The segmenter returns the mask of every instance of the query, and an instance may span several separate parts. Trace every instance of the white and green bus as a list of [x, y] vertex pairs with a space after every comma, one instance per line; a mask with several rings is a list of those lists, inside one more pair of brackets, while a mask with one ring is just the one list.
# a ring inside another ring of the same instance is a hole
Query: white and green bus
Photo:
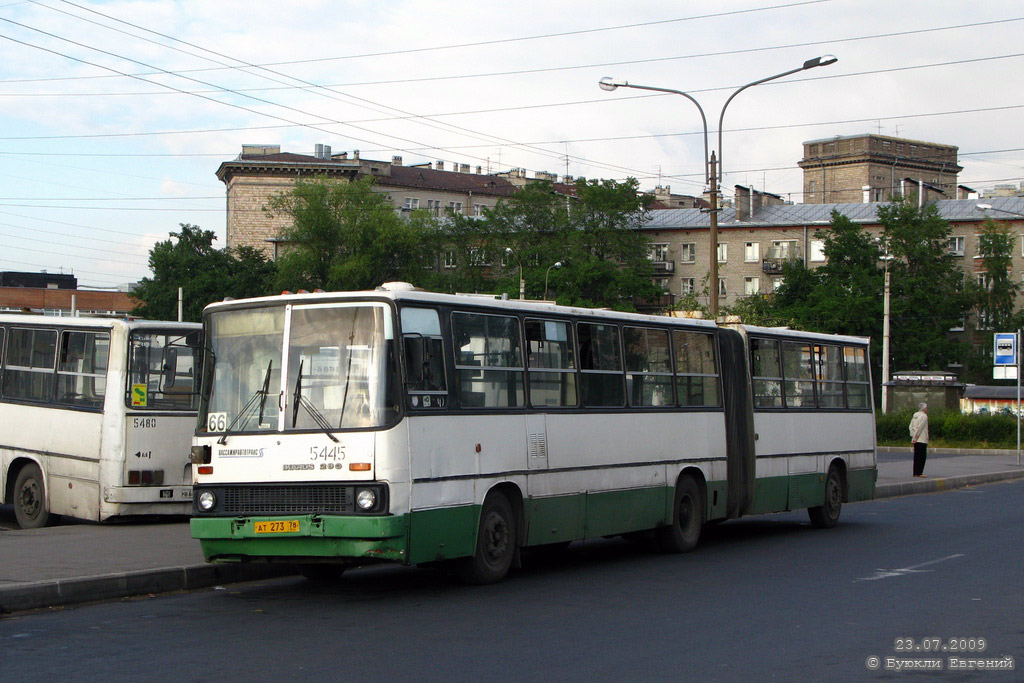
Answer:
[[384, 560], [408, 564], [450, 561], [468, 582], [486, 583], [503, 578], [523, 548], [651, 530], [664, 551], [693, 550], [705, 522], [805, 508], [815, 526], [835, 526], [843, 502], [872, 499], [877, 470], [867, 339], [744, 326], [728, 329], [711, 322], [420, 291], [390, 284], [374, 292], [296, 294], [212, 304], [204, 312], [206, 347], [199, 427], [192, 449], [195, 477], [192, 530], [209, 562], [294, 562], [306, 576], [337, 575], [348, 565]]
[[195, 381], [198, 375], [200, 324], [14, 314], [0, 314], [0, 503], [12, 504], [20, 527], [35, 528], [56, 522], [60, 514], [97, 522], [125, 515], [189, 514], [192, 499], [189, 451], [195, 428], [198, 401]]

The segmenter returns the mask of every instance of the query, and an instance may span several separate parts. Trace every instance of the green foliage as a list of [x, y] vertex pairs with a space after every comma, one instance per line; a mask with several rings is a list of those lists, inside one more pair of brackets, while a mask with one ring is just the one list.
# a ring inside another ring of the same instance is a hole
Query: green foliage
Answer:
[[289, 193], [272, 198], [268, 203], [268, 214], [290, 218], [291, 226], [282, 231], [281, 238], [287, 243], [279, 260], [278, 286], [282, 289], [369, 290], [387, 281], [401, 280], [419, 284], [424, 283], [428, 266], [433, 264], [434, 221], [423, 212], [415, 212], [407, 220], [398, 215], [384, 193], [374, 191], [371, 178], [348, 182], [318, 178], [310, 180], [299, 180]]
[[817, 231], [814, 236], [822, 241], [827, 262], [819, 268], [811, 269], [802, 261], [788, 262], [783, 267], [783, 284], [771, 294], [760, 297], [744, 299], [729, 309], [729, 313], [738, 314], [747, 323], [774, 326], [780, 325], [821, 332], [879, 337], [881, 333], [881, 295], [883, 280], [878, 264], [881, 255], [877, 244], [863, 228], [837, 212], [833, 212], [829, 228]]
[[[1016, 416], [1000, 414], [964, 414], [954, 411], [935, 411], [929, 413], [929, 440], [932, 447], [970, 448], [975, 447], [1016, 448]], [[876, 414], [877, 441], [881, 445], [910, 446], [909, 425], [914, 410], [907, 409], [887, 414]]]
[[250, 247], [242, 247], [236, 250], [219, 250], [213, 247], [215, 233], [189, 224], [180, 224], [181, 231], [170, 233], [171, 239], [157, 243], [150, 252], [149, 264], [153, 278], [143, 278], [132, 294], [142, 302], [131, 312], [136, 316], [157, 320], [177, 320], [178, 288], [183, 287], [183, 318], [187, 321], [200, 321], [202, 310], [206, 305], [227, 297], [240, 298], [272, 294], [272, 284], [276, 271], [274, 263], [266, 259], [262, 253]]
[[964, 288], [962, 271], [947, 250], [950, 226], [939, 214], [934, 203], [919, 207], [906, 201], [898, 200], [879, 208], [878, 216], [883, 228], [883, 238], [893, 259], [889, 264], [891, 273], [891, 367], [895, 369], [941, 369], [964, 358], [966, 350], [964, 344], [949, 337], [947, 333], [951, 328], [960, 326], [974, 304], [973, 296]]
[[638, 183], [633, 179], [620, 183], [613, 181], [576, 181], [574, 198], [555, 193], [550, 182], [532, 182], [480, 218], [452, 217], [445, 223], [437, 250], [449, 267], [441, 267], [431, 281], [437, 290], [504, 293], [514, 298], [519, 296], [519, 280], [522, 273], [527, 298], [543, 298], [547, 283], [547, 297], [565, 305], [602, 306], [631, 311], [636, 299], [654, 300], [662, 292], [652, 283], [647, 238], [638, 230], [645, 217], [650, 198], [637, 192]]

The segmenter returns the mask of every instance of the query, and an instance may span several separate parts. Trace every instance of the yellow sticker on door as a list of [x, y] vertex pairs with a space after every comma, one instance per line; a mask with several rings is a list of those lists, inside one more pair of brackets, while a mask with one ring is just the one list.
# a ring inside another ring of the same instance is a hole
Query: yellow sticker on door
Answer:
[[131, 393], [131, 405], [134, 407], [146, 407], [148, 404], [148, 386], [145, 384], [139, 383], [141, 384], [132, 384]]

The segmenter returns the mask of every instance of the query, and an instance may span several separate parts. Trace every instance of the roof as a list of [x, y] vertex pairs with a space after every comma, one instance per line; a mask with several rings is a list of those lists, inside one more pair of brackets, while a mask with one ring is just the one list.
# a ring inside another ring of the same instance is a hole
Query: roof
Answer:
[[510, 196], [515, 193], [516, 187], [506, 179], [498, 176], [429, 169], [424, 167], [395, 165], [390, 162], [351, 158], [345, 159], [338, 158], [324, 159], [316, 156], [284, 152], [272, 154], [241, 154], [237, 159], [222, 163], [215, 174], [222, 181], [227, 181], [229, 175], [242, 171], [279, 173], [287, 176], [310, 172], [328, 175], [359, 173], [367, 167], [377, 166], [388, 169], [380, 174], [370, 173], [378, 185], [389, 187], [399, 187], [501, 196]]
[[[830, 222], [832, 212], [837, 211], [855, 223], [866, 224], [878, 224], [877, 209], [891, 202], [869, 203], [797, 204], [763, 206], [755, 209], [750, 219], [741, 221], [736, 220], [736, 209], [727, 208], [720, 211], [718, 229], [761, 227], [812, 227], [825, 226]], [[941, 217], [951, 222], [982, 222], [987, 218], [998, 220], [1024, 220], [1024, 197], [993, 197], [982, 200], [940, 200], [932, 202], [937, 208]], [[649, 217], [642, 229], [653, 230], [680, 229], [697, 229], [709, 227], [709, 214], [699, 209], [654, 209], [649, 212]], [[977, 208], [978, 203], [990, 204], [993, 208], [987, 211]]]
[[391, 165], [390, 175], [375, 176], [377, 184], [384, 186], [392, 186], [442, 190], [502, 196], [510, 196], [515, 193], [516, 187], [506, 179], [493, 175], [489, 175], [437, 170], [419, 167], [410, 167]]
[[1017, 399], [1017, 386], [990, 386], [974, 385], [967, 387], [964, 393], [964, 398], [973, 399]]

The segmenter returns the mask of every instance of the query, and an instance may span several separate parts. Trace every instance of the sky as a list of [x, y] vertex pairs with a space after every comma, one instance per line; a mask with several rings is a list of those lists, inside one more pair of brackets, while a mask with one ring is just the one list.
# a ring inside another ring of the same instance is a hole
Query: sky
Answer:
[[[678, 95], [597, 87], [601, 77], [684, 91], [699, 101], [707, 117], [711, 148], [721, 153], [727, 197], [738, 183], [801, 201], [803, 141], [870, 132], [958, 146], [963, 184], [981, 191], [1024, 181], [1024, 145], [1019, 141], [1024, 57], [1024, 5], [1020, 1], [728, 0], [712, 3], [683, 0], [592, 0], [588, 2], [453, 0], [138, 0], [124, 1], [0, 0], [0, 270], [73, 272], [83, 287], [108, 288], [148, 277], [148, 251], [185, 222], [215, 231], [222, 247], [225, 233], [225, 191], [214, 172], [247, 144], [281, 145], [282, 151], [311, 154], [318, 143], [373, 159], [468, 164], [492, 173], [517, 168], [591, 178], [638, 179], [643, 190], [667, 185], [680, 194], [700, 194], [704, 185], [703, 131], [697, 106]], [[749, 88], [728, 103], [719, 151], [717, 132], [722, 107], [737, 88], [829, 53], [839, 61]]]

